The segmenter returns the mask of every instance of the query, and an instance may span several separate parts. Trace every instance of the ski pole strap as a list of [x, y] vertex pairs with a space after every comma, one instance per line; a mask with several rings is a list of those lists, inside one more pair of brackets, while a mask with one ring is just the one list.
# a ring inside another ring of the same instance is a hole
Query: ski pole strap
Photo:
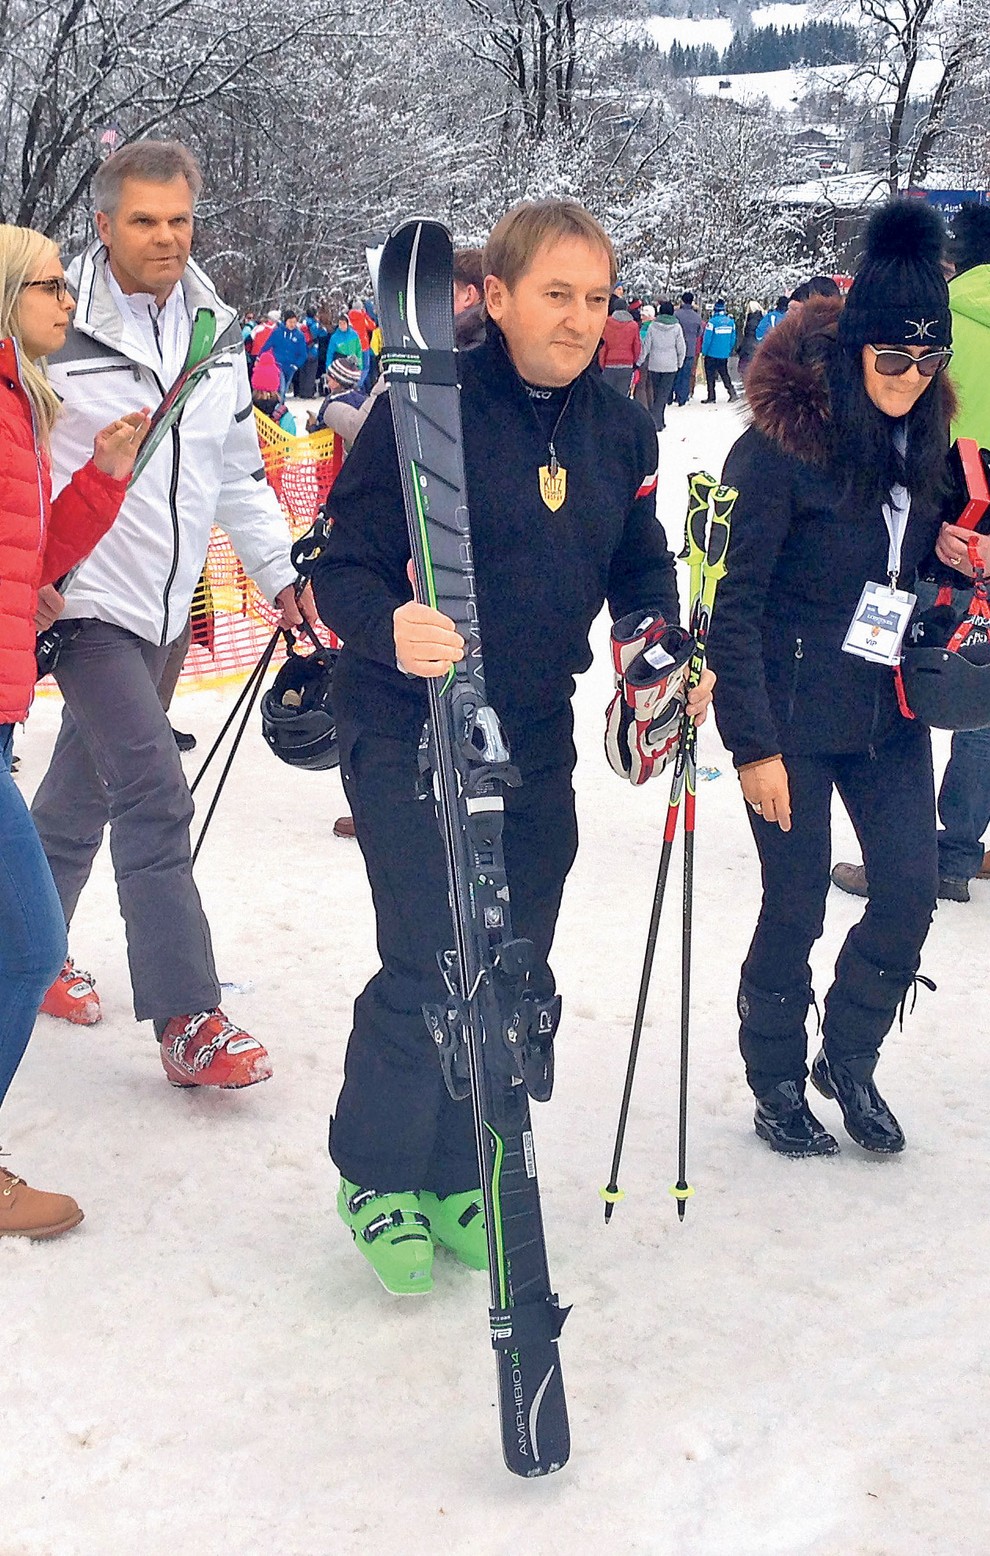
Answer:
[[709, 501], [718, 484], [707, 472], [701, 471], [689, 475], [689, 502], [686, 518], [684, 547], [678, 558], [687, 562], [692, 566], [701, 566], [707, 548], [707, 525]]
[[560, 1308], [558, 1295], [554, 1294], [508, 1308], [489, 1310], [493, 1350], [504, 1352], [510, 1352], [529, 1345], [557, 1341], [571, 1308]]
[[382, 370], [387, 380], [451, 386], [458, 386], [457, 351], [430, 348], [425, 354], [412, 350], [384, 351], [381, 362]]

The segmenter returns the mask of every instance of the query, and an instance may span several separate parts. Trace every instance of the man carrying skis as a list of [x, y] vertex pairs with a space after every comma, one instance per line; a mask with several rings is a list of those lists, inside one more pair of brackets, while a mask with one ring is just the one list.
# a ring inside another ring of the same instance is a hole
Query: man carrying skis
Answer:
[[[677, 620], [674, 564], [655, 512], [658, 444], [644, 408], [613, 393], [590, 367], [601, 336], [616, 270], [610, 239], [588, 212], [566, 201], [518, 205], [493, 229], [484, 258], [488, 339], [461, 362], [461, 405], [474, 556], [488, 695], [502, 722], [522, 784], [505, 792], [504, 846], [515, 933], [534, 942], [539, 966], [536, 984], [549, 997], [554, 983], [547, 963], [565, 879], [576, 852], [571, 699], [575, 676], [590, 664], [589, 629], [606, 598], [614, 618], [647, 609]], [[345, 640], [334, 688], [343, 778], [373, 891], [382, 966], [356, 1001], [343, 1088], [332, 1125], [331, 1154], [342, 1175], [337, 1208], [388, 1290], [402, 1295], [431, 1289], [434, 1242], [472, 1266], [484, 1267], [487, 1255], [472, 1109], [449, 1098], [421, 1006], [445, 998], [436, 958], [452, 938], [443, 851], [431, 802], [417, 797], [417, 749], [428, 706], [421, 678], [440, 677], [463, 655], [463, 641], [446, 616], [409, 598], [407, 530], [388, 395], [371, 415], [331, 494], [334, 528], [313, 580], [322, 615]], [[699, 718], [709, 703], [713, 678], [708, 674], [689, 704]]]
[[[214, 521], [226, 530], [244, 567], [290, 626], [299, 623], [288, 529], [262, 469], [238, 318], [189, 258], [201, 174], [193, 156], [177, 142], [138, 141], [104, 161], [94, 181], [99, 237], [68, 271], [78, 300], [66, 344], [50, 364], [51, 378], [65, 402], [51, 439], [55, 488], [64, 485], [97, 426], [137, 402], [157, 406], [182, 374], [197, 323], [229, 349], [206, 374], [126, 496], [114, 530], [99, 543], [65, 586], [64, 632], [56, 676], [66, 704], [59, 739], [31, 810], [69, 922], [108, 824], [137, 1018], [154, 1021], [165, 1073], [175, 1086], [241, 1087], [266, 1079], [272, 1071], [263, 1045], [228, 1021], [222, 1010], [209, 929], [192, 875], [189, 834], [193, 805], [158, 688], [173, 643], [185, 627]], [[101, 1019], [93, 981], [69, 962], [46, 997], [42, 1010], [85, 1025]], [[298, 605], [316, 619], [308, 593]]]

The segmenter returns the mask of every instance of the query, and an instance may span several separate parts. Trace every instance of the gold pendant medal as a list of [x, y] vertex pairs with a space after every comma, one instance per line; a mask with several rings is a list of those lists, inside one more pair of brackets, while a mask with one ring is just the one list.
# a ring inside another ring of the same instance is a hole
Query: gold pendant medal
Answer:
[[541, 498], [551, 512], [555, 512], [561, 508], [566, 498], [567, 480], [567, 471], [554, 460], [551, 465], [540, 467], [539, 471]]

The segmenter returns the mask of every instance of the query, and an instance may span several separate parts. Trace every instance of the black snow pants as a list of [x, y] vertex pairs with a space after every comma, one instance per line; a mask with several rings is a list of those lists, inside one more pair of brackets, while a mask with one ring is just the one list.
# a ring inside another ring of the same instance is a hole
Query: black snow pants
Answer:
[[[417, 798], [417, 752], [410, 742], [345, 728], [341, 729], [341, 773], [373, 894], [381, 968], [357, 998], [345, 1062], [345, 1080], [331, 1124], [330, 1153], [345, 1179], [380, 1192], [426, 1189], [443, 1196], [478, 1186], [479, 1171], [470, 1100], [455, 1102], [447, 1092], [435, 1046], [423, 1020], [422, 1005], [445, 996], [436, 953], [453, 945], [444, 853], [432, 798]], [[576, 854], [577, 832], [571, 776], [575, 759], [570, 707], [521, 738], [513, 737], [512, 756], [524, 779], [521, 787], [505, 793], [504, 849], [511, 896], [513, 933], [535, 943], [540, 992], [553, 993], [553, 977], [547, 964], [565, 879]]]
[[730, 376], [728, 360], [706, 356], [703, 359], [707, 388], [707, 399], [713, 402], [716, 398], [716, 377], [720, 380], [726, 389], [729, 399], [736, 399], [736, 392]]
[[785, 833], [746, 807], [761, 860], [764, 893], [762, 909], [742, 974], [739, 997], [740, 1046], [751, 1088], [757, 1097], [784, 1080], [803, 1081], [807, 1073], [805, 1019], [812, 1000], [809, 952], [822, 932], [830, 875], [830, 817], [833, 786], [840, 795], [859, 838], [871, 891], [866, 912], [849, 933], [837, 958], [834, 980], [825, 998], [822, 1029], [825, 1049], [865, 1081], [873, 1072], [881, 1044], [916, 973], [936, 903], [937, 859], [931, 744], [927, 727], [907, 722], [875, 754], [784, 756], [790, 787], [792, 830]]

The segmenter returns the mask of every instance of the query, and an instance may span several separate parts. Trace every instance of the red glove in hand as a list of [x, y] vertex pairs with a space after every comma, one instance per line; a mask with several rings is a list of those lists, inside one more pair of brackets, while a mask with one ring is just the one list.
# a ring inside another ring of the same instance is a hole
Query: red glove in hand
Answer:
[[688, 668], [694, 649], [694, 638], [678, 626], [668, 626], [657, 612], [622, 618], [612, 629], [612, 650], [617, 689], [607, 712], [605, 745], [607, 758], [614, 771], [637, 786], [664, 768], [676, 748], [686, 701]]

